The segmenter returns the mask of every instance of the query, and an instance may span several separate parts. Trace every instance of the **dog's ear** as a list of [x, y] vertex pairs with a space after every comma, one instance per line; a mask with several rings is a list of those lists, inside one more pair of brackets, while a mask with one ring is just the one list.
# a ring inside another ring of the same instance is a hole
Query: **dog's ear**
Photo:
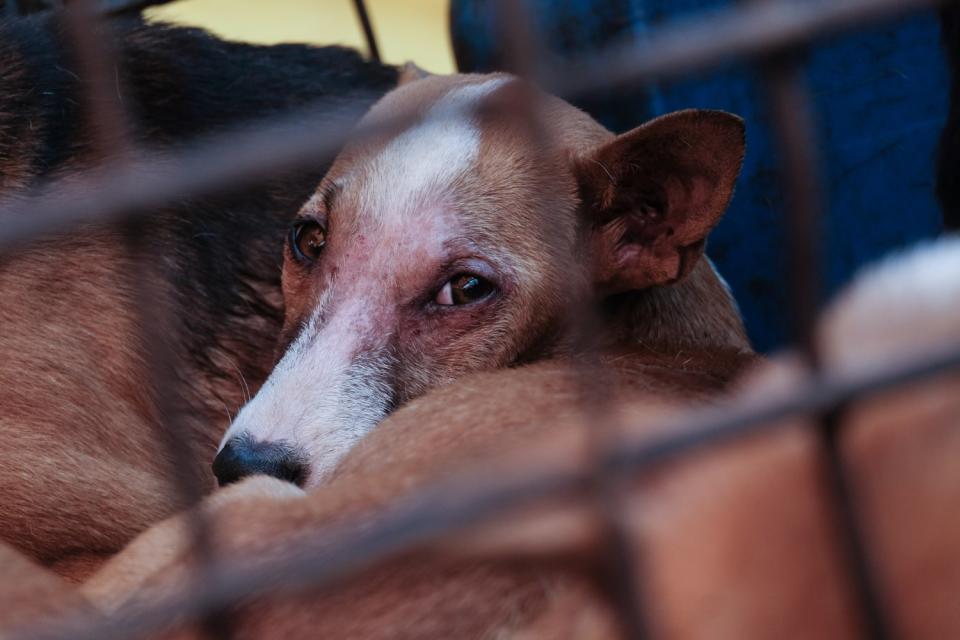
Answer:
[[398, 81], [397, 86], [402, 86], [411, 82], [429, 77], [431, 74], [427, 71], [421, 68], [411, 61], [407, 61], [400, 69], [398, 76]]
[[728, 205], [745, 152], [744, 124], [741, 119], [725, 112], [704, 110], [687, 110], [659, 117], [576, 159], [575, 167], [584, 214], [595, 285], [601, 296], [676, 282], [689, 273], [702, 253], [707, 235], [717, 223]]

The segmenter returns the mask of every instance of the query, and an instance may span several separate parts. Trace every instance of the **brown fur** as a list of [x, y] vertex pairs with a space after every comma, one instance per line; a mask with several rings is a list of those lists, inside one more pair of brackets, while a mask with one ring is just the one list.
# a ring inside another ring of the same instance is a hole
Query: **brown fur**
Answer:
[[[129, 284], [122, 274], [128, 261], [114, 233], [104, 232], [59, 241], [59, 252], [36, 251], [22, 252], [7, 269], [0, 270], [0, 290], [5, 298], [18, 303], [0, 308], [0, 351], [5, 355], [0, 374], [0, 427], [6, 444], [0, 452], [0, 500], [4, 508], [0, 534], [42, 560], [53, 561], [62, 554], [81, 553], [93, 555], [114, 551], [138, 531], [170, 512], [172, 498], [162, 457], [148, 454], [158, 443], [149, 397], [142, 382], [150, 375], [137, 353], [135, 319], [129, 305]], [[124, 491], [113, 489], [120, 480]]]
[[[795, 420], [747, 438], [717, 444], [660, 465], [637, 478], [626, 495], [625, 508], [638, 549], [650, 623], [659, 638], [855, 638], [861, 621], [843, 564], [822, 471], [823, 459], [817, 436], [806, 420]], [[430, 549], [416, 550], [352, 578], [333, 590], [289, 599], [269, 598], [243, 609], [240, 637], [486, 637], [613, 638], [615, 627], [610, 610], [592, 590], [590, 574], [582, 572], [597, 543], [594, 514], [563, 496], [517, 520], [505, 519]], [[333, 482], [309, 495], [278, 502], [261, 496], [284, 485], [261, 477], [234, 487], [229, 498], [213, 505], [223, 550], [235, 561], [262, 559], [345, 518], [361, 524], [375, 522], [377, 509], [424, 484], [443, 484], [447, 474], [473, 468], [481, 478], [582, 467], [584, 456], [580, 390], [569, 369], [555, 362], [474, 377], [431, 393], [396, 413], [343, 461]], [[955, 460], [960, 447], [960, 378], [955, 373], [863, 400], [852, 406], [842, 444], [884, 600], [899, 637], [935, 639], [960, 634], [955, 595], [960, 586], [959, 521], [953, 516], [960, 491]], [[849, 371], [960, 336], [960, 307], [929, 301], [939, 314], [927, 318], [923, 304], [898, 299], [893, 322], [873, 306], [883, 296], [861, 296], [857, 289], [832, 311], [820, 336], [833, 371]], [[619, 383], [610, 394], [630, 399], [617, 413], [623, 437], [634, 443], [656, 440], [681, 412], [662, 403], [689, 400], [717, 387], [698, 378], [711, 370], [722, 381], [737, 369], [732, 360], [689, 363], [694, 376], [663, 381], [664, 363], [646, 362], [641, 355], [625, 368], [608, 361]], [[139, 598], [149, 598], [153, 589], [171, 589], [184, 574], [182, 539], [159, 530], [137, 541], [84, 587], [93, 601], [111, 610], [140, 585]], [[752, 371], [735, 402], [745, 407], [791, 392], [803, 374], [788, 359]], [[483, 451], [499, 451], [498, 461], [482, 462]], [[676, 377], [683, 369], [666, 367]]]

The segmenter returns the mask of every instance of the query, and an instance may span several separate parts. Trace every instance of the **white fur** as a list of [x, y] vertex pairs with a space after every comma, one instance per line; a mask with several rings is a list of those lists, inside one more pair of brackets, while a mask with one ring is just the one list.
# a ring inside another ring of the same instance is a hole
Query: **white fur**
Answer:
[[309, 483], [314, 486], [326, 478], [343, 455], [348, 451], [386, 415], [392, 395], [384, 380], [391, 364], [389, 355], [359, 353], [361, 338], [371, 335], [371, 327], [366, 326], [361, 303], [336, 314], [326, 326], [319, 323], [325, 307], [321, 304], [316, 309], [307, 325], [285, 354], [259, 392], [242, 410], [224, 436], [221, 447], [232, 437], [245, 433], [258, 441], [291, 443], [310, 459]]
[[472, 168], [478, 156], [481, 137], [473, 112], [480, 101], [507, 82], [507, 78], [494, 78], [481, 83], [463, 86], [452, 90], [435, 103], [421, 122], [405, 131], [390, 142], [373, 161], [365, 180], [361, 206], [366, 213], [373, 216], [400, 218], [423, 203], [424, 199], [445, 192], [447, 185]]

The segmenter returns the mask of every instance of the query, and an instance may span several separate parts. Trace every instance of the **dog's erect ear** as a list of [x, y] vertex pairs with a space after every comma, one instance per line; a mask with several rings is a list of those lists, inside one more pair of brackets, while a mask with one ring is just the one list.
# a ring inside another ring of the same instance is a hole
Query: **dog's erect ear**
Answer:
[[398, 81], [397, 86], [402, 86], [411, 82], [429, 77], [432, 74], [416, 65], [416, 64], [408, 60], [401, 68], [398, 75]]
[[662, 116], [626, 133], [574, 162], [588, 231], [594, 281], [598, 292], [605, 295], [672, 283], [687, 275], [701, 255], [708, 232], [716, 225], [729, 203], [745, 151], [744, 125], [740, 118], [721, 111], [687, 110]]

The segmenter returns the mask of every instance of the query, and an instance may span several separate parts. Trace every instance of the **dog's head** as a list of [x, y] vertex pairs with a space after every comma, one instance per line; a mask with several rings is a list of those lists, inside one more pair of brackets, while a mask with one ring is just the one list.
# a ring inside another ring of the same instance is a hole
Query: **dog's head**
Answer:
[[743, 122], [727, 113], [691, 110], [664, 116], [616, 138], [579, 110], [553, 97], [538, 96], [542, 129], [534, 132], [511, 106], [530, 89], [511, 75], [429, 77], [404, 84], [376, 104], [365, 120], [370, 125], [413, 111], [417, 118], [402, 131], [361, 140], [345, 149], [293, 225], [285, 251], [283, 282], [286, 316], [281, 341], [283, 355], [261, 390], [243, 409], [226, 434], [214, 468], [222, 483], [258, 470], [312, 485], [321, 482], [348, 449], [400, 404], [472, 371], [503, 367], [558, 352], [568, 341], [567, 310], [626, 293], [671, 285], [683, 279], [700, 261], [706, 236], [726, 209], [744, 152]]

